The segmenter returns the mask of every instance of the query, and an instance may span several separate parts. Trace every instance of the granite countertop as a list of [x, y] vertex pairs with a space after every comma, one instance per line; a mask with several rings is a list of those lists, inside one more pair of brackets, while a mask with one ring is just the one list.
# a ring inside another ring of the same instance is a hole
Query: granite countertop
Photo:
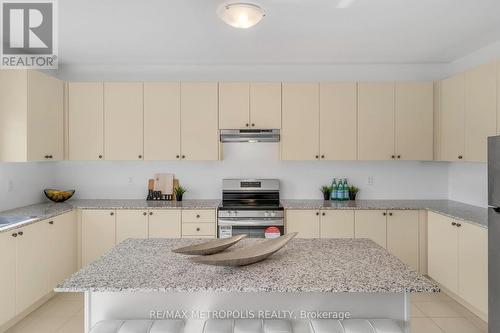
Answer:
[[[140, 292], [159, 291], [192, 292], [196, 291], [237, 292], [438, 292], [439, 288], [427, 278], [411, 269], [387, 251], [369, 239], [293, 239], [289, 244], [266, 260], [255, 264], [241, 267], [225, 267], [213, 266], [191, 262], [187, 256], [170, 252], [175, 248], [199, 242], [201, 240], [185, 239], [127, 239], [92, 263], [73, 275], [54, 289], [58, 292], [82, 292], [86, 291], [103, 292], [135, 291]], [[229, 251], [261, 241], [254, 239], [246, 239], [232, 247]]]
[[[50, 218], [65, 213], [74, 209], [216, 209], [220, 203], [220, 199], [187, 199], [181, 202], [171, 201], [152, 201], [128, 199], [72, 199], [64, 203], [57, 203], [49, 202], [27, 206], [0, 212], [0, 217], [23, 216], [26, 220], [18, 223], [0, 227], [0, 232], [8, 231], [26, 225]], [[488, 224], [488, 217], [487, 208], [479, 207], [448, 200], [362, 200], [337, 202], [333, 201], [313, 200], [293, 200], [285, 199], [281, 201], [285, 209], [387, 209], [391, 210], [410, 209], [425, 209], [457, 219], [469, 222], [479, 226], [487, 228]]]
[[303, 200], [281, 200], [285, 209], [365, 209], [370, 210], [385, 209], [390, 210], [423, 209], [435, 212], [457, 219], [473, 223], [484, 228], [488, 226], [488, 213], [487, 208], [469, 205], [464, 203], [448, 200], [367, 200], [345, 201]]

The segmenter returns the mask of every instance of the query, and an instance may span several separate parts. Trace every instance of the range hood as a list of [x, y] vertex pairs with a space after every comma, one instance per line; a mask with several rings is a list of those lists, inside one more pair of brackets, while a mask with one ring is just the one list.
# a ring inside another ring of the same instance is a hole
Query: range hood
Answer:
[[220, 141], [223, 142], [280, 142], [280, 129], [237, 129], [235, 130], [220, 130]]

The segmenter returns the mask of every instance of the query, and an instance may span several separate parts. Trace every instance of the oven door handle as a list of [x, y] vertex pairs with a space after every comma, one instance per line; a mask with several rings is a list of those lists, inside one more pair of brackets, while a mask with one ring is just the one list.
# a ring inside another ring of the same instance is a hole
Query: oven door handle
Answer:
[[225, 219], [218, 218], [218, 225], [225, 226], [283, 226], [284, 224], [283, 219], [267, 219], [263, 220], [251, 219], [241, 219], [237, 220]]

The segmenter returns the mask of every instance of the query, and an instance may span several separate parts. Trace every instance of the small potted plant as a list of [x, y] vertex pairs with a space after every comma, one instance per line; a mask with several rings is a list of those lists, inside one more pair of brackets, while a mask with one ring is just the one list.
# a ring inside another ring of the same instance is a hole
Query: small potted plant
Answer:
[[358, 188], [355, 186], [352, 185], [348, 187], [349, 195], [349, 199], [351, 200], [355, 200], [356, 198], [357, 193], [359, 192], [359, 188]]
[[179, 186], [174, 189], [174, 193], [177, 201], [182, 201], [183, 195], [186, 191], [186, 189], [181, 186]]
[[331, 195], [332, 191], [332, 187], [330, 186], [323, 186], [321, 187], [321, 191], [323, 194], [324, 200], [330, 200]]

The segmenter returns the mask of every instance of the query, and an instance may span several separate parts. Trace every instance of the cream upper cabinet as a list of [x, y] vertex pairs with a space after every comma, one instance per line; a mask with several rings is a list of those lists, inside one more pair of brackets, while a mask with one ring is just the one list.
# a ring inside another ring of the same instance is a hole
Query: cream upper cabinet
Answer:
[[459, 241], [458, 254], [459, 260], [458, 265], [459, 269], [458, 274], [459, 285], [458, 294], [485, 315], [488, 313], [488, 230], [482, 227], [476, 226], [466, 222], [459, 222]]
[[193, 83], [183, 82], [181, 86], [181, 158], [188, 160], [219, 160], [218, 116], [218, 84], [215, 82], [203, 82]]
[[419, 210], [394, 210], [387, 212], [387, 250], [413, 269], [419, 271]]
[[260, 129], [281, 129], [281, 117], [282, 87], [280, 82], [252, 82], [250, 85], [250, 122], [251, 126]]
[[114, 210], [82, 210], [81, 213], [82, 235], [82, 267], [90, 263], [115, 246], [116, 225], [115, 212]]
[[116, 210], [116, 245], [123, 241], [129, 238], [148, 238], [148, 210]]
[[497, 135], [500, 135], [500, 92], [500, 61], [498, 61], [497, 64]]
[[43, 222], [36, 223], [14, 230], [17, 234], [17, 250], [16, 261], [17, 263], [15, 288], [16, 292], [16, 314], [20, 313], [41, 298], [47, 293], [48, 285], [48, 262], [47, 258], [48, 252], [48, 224]]
[[396, 159], [407, 160], [433, 160], [433, 116], [433, 82], [403, 82], [401, 83], [396, 83], [395, 89], [395, 151]]
[[321, 238], [354, 238], [354, 210], [322, 210], [320, 217], [320, 234]]
[[454, 293], [457, 294], [458, 290], [458, 228], [454, 225], [455, 221], [445, 216], [431, 212], [428, 212], [428, 275]]
[[143, 160], [143, 83], [126, 82], [128, 83], [112, 82], [114, 83], [104, 83], [104, 103], [105, 125], [105, 158], [108, 160]]
[[465, 146], [465, 74], [460, 74], [453, 77], [441, 81], [441, 89], [440, 128], [440, 154], [441, 160], [448, 161], [457, 161], [463, 159]]
[[319, 83], [283, 83], [282, 100], [282, 115], [281, 146], [281, 160], [316, 160], [320, 158], [319, 147]]
[[394, 132], [395, 85], [392, 81], [391, 83], [358, 83], [358, 160], [389, 160], [394, 158], [395, 152], [394, 145], [395, 141]]
[[16, 243], [17, 237], [11, 236], [17, 233], [15, 230], [13, 231], [0, 233], [0, 267], [2, 267], [2, 274], [0, 274], [0, 326], [1, 326], [16, 315], [16, 291], [15, 287], [16, 281]]
[[242, 129], [250, 127], [250, 84], [246, 82], [221, 82], [219, 85], [219, 129]]
[[180, 104], [180, 83], [174, 83], [148, 82], [144, 84], [144, 160], [175, 160], [180, 159], [181, 139], [180, 129], [181, 125]]
[[465, 147], [464, 160], [471, 161], [486, 162], [487, 158], [487, 137], [496, 135], [497, 109], [497, 63], [493, 62], [465, 72]]
[[296, 232], [298, 233], [297, 238], [320, 238], [320, 212], [317, 210], [286, 210], [285, 230], [287, 234], [291, 233]]
[[43, 222], [48, 224], [48, 238], [49, 242], [48, 253], [48, 267], [49, 277], [48, 292], [52, 291], [53, 288], [76, 271], [76, 219], [75, 214], [72, 210], [71, 212], [63, 214]]
[[69, 103], [68, 114], [69, 160], [102, 160], [104, 157], [104, 107], [103, 84], [98, 82], [70, 82], [68, 86]]
[[148, 234], [149, 238], [181, 238], [181, 210], [174, 209], [176, 210], [149, 210], [149, 223]]
[[355, 213], [355, 238], [367, 238], [372, 240], [384, 248], [386, 248], [387, 244], [387, 237], [386, 239], [387, 231], [387, 218], [386, 220], [387, 213], [386, 211], [378, 210], [356, 210]]
[[5, 161], [19, 162], [28, 161], [46, 161], [63, 159], [63, 82], [40, 72], [23, 70], [1, 70], [0, 75], [0, 134], [0, 160]]
[[357, 156], [357, 88], [356, 83], [320, 83], [320, 123], [319, 127], [320, 139], [320, 158], [326, 160], [356, 160]]

